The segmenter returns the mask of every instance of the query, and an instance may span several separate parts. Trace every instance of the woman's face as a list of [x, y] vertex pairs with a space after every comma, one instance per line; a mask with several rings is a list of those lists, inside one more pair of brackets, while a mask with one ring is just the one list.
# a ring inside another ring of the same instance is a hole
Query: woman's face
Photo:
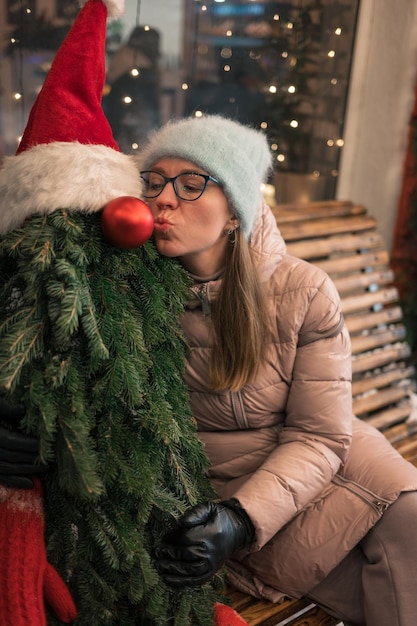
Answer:
[[[210, 181], [201, 197], [193, 201], [181, 200], [175, 193], [172, 183], [168, 182], [157, 198], [145, 198], [154, 216], [154, 234], [158, 250], [162, 255], [176, 258], [190, 272], [198, 276], [210, 276], [223, 268], [229, 239], [225, 231], [237, 225], [222, 189], [218, 184]], [[162, 158], [150, 169], [170, 178], [182, 173], [192, 172], [206, 174], [206, 172], [191, 162], [176, 158]]]

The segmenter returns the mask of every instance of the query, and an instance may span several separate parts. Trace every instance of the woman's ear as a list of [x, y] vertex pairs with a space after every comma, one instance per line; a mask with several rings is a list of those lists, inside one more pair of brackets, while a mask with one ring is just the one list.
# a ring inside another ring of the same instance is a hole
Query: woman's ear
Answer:
[[231, 216], [229, 220], [227, 221], [225, 225], [224, 232], [230, 234], [236, 230], [240, 227], [240, 223], [238, 219], [234, 216]]

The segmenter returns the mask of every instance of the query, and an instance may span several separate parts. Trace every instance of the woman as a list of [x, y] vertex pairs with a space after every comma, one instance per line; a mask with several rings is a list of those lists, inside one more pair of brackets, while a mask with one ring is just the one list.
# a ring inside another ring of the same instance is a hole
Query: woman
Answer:
[[379, 432], [352, 415], [350, 338], [343, 322], [338, 294], [329, 277], [319, 269], [288, 254], [270, 209], [261, 200], [260, 187], [271, 166], [269, 147], [263, 134], [217, 115], [174, 121], [152, 134], [140, 157], [145, 197], [155, 218], [155, 239], [159, 253], [176, 259], [189, 274], [194, 284], [181, 322], [190, 347], [185, 379], [198, 429], [211, 463], [209, 474], [221, 501], [201, 503], [185, 514], [157, 551], [157, 567], [167, 583], [175, 586], [203, 584], [227, 561], [230, 582], [240, 590], [278, 602], [286, 595], [297, 597], [306, 595], [347, 624], [374, 626], [414, 626], [417, 613], [417, 599], [414, 589], [417, 572], [417, 470], [397, 453]]

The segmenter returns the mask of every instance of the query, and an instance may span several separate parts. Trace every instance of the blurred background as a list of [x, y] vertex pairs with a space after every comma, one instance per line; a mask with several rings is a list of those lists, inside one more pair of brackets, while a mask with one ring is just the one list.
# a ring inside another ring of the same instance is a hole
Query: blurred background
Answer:
[[[138, 152], [148, 131], [173, 117], [219, 112], [265, 130], [275, 157], [271, 202], [284, 203], [340, 198], [364, 204], [377, 219], [387, 246], [391, 246], [402, 179], [417, 72], [417, 3], [412, 0], [295, 0], [284, 2], [247, 0], [126, 0], [126, 12], [119, 20], [109, 20], [106, 53], [107, 77], [102, 104], [122, 151]], [[0, 157], [14, 153], [36, 95], [42, 85], [56, 51], [68, 31], [80, 7], [74, 0], [0, 0]]]

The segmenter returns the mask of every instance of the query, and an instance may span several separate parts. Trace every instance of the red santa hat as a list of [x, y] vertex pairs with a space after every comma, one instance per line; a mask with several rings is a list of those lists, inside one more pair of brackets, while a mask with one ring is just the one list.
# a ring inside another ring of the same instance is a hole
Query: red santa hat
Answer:
[[124, 12], [124, 0], [88, 0], [79, 13], [72, 27], [57, 53], [41, 90], [31, 110], [27, 125], [15, 155], [6, 157], [0, 175], [0, 235], [17, 227], [32, 214], [48, 214], [60, 208], [89, 213], [100, 211], [110, 200], [120, 196], [141, 196], [141, 183], [135, 158], [120, 152], [101, 106], [102, 94], [105, 81], [105, 49], [107, 17], [118, 17]]

